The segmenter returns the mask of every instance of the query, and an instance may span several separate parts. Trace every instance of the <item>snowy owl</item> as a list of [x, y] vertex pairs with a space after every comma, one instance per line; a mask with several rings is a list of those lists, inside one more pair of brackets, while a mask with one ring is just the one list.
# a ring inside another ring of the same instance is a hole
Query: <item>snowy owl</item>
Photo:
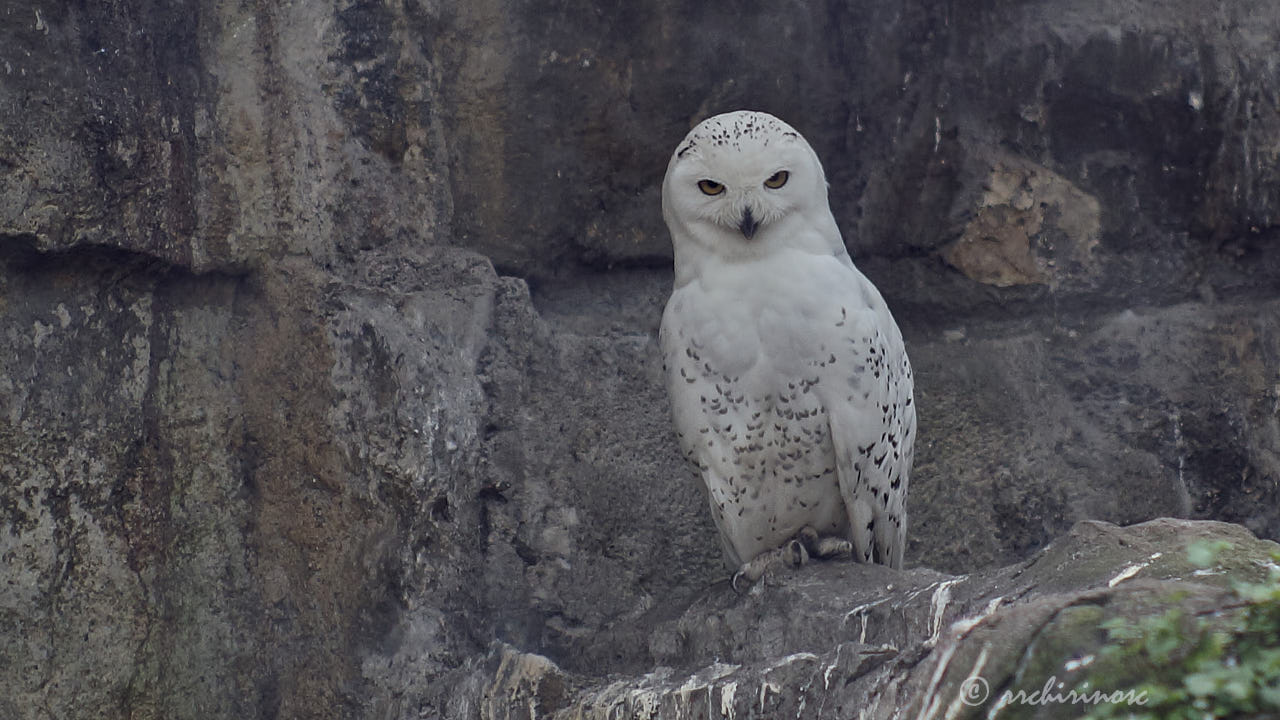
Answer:
[[736, 587], [741, 581], [754, 582], [771, 566], [849, 553], [862, 561], [901, 567], [906, 533], [906, 501], [916, 425], [912, 376], [901, 333], [879, 292], [852, 263], [828, 204], [826, 178], [815, 152], [801, 135], [783, 121], [762, 112], [739, 111], [708, 118], [692, 130], [672, 154], [662, 188], [663, 214], [674, 244], [675, 282], [662, 318], [660, 337], [666, 381], [681, 450], [700, 473]]

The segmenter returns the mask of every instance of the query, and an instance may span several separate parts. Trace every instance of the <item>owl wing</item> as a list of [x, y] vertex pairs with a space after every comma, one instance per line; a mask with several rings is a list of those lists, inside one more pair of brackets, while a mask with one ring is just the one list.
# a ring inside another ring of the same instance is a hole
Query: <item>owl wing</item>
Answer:
[[837, 307], [840, 352], [832, 352], [818, 382], [827, 412], [841, 493], [850, 519], [850, 537], [857, 557], [865, 562], [879, 562], [899, 569], [903, 558], [907, 520], [905, 507], [916, 429], [912, 371], [899, 330], [877, 290], [857, 270], [857, 297], [862, 303], [850, 302]]

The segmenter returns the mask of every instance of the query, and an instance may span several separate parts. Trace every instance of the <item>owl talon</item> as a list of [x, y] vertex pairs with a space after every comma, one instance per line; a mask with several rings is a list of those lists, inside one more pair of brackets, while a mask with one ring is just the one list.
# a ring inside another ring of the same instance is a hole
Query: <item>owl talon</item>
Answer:
[[810, 555], [804, 543], [794, 539], [784, 546], [784, 550], [786, 561], [793, 567], [799, 568], [808, 562]]
[[763, 554], [750, 562], [744, 563], [734, 575], [731, 581], [731, 586], [738, 594], [743, 594], [749, 591], [754, 585], [767, 571], [769, 563], [762, 560]]
[[776, 567], [785, 566], [796, 568], [806, 565], [811, 555], [800, 540], [794, 539], [780, 547], [762, 553], [740, 567], [731, 580], [731, 585], [735, 592], [744, 593], [752, 585]]
[[849, 540], [832, 536], [822, 537], [812, 526], [805, 526], [797, 534], [793, 542], [802, 543], [809, 556], [824, 559], [847, 554], [853, 554], [853, 545]]
[[817, 554], [821, 538], [818, 532], [811, 526], [806, 526], [802, 527], [795, 537], [795, 541], [801, 542], [811, 554]]
[[844, 555], [852, 556], [853, 552], [853, 546], [852, 542], [846, 539], [829, 537], [823, 539], [818, 554], [821, 557], [826, 558]]

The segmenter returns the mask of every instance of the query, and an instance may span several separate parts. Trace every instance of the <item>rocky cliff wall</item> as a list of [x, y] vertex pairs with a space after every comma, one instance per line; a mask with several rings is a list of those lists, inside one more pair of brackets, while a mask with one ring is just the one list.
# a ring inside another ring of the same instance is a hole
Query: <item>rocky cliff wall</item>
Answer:
[[41, 4], [0, 1], [0, 365], [0, 552], [5, 580], [0, 590], [0, 714], [9, 717], [473, 717], [493, 672], [495, 639], [583, 674], [644, 672], [666, 657], [657, 631], [724, 574], [703, 498], [674, 449], [657, 369], [655, 329], [671, 276], [657, 193], [669, 151], [693, 122], [713, 113], [748, 106], [783, 116], [809, 137], [829, 171], [833, 206], [855, 260], [884, 291], [908, 337], [921, 415], [908, 564], [957, 574], [1019, 561], [1086, 517], [1125, 523], [1166, 515], [1237, 521], [1263, 537], [1280, 538], [1279, 132], [1275, 46], [1280, 14], [1269, 2], [1015, 2], [756, 4], [737, 17], [697, 3], [147, 2]]

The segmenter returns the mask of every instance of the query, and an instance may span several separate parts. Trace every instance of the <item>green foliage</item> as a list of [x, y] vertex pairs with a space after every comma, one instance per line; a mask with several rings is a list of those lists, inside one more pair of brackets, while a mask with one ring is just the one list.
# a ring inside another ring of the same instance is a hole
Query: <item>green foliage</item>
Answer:
[[1189, 562], [1201, 568], [1208, 568], [1214, 565], [1219, 555], [1231, 548], [1231, 544], [1227, 541], [1219, 539], [1214, 541], [1198, 540], [1189, 545], [1187, 552]]
[[[1177, 719], [1194, 720], [1270, 717], [1280, 716], [1280, 553], [1273, 554], [1266, 581], [1256, 583], [1232, 582], [1236, 602], [1214, 617], [1191, 616], [1176, 608], [1156, 616], [1142, 618], [1135, 623], [1120, 617], [1102, 623], [1108, 642], [1099, 652], [1099, 666], [1151, 669], [1150, 676], [1133, 689], [1146, 703], [1100, 705], [1089, 714], [1090, 720], [1130, 719], [1137, 720]], [[1227, 542], [1199, 542], [1188, 547], [1188, 560], [1197, 567], [1207, 568], [1232, 547]]]

